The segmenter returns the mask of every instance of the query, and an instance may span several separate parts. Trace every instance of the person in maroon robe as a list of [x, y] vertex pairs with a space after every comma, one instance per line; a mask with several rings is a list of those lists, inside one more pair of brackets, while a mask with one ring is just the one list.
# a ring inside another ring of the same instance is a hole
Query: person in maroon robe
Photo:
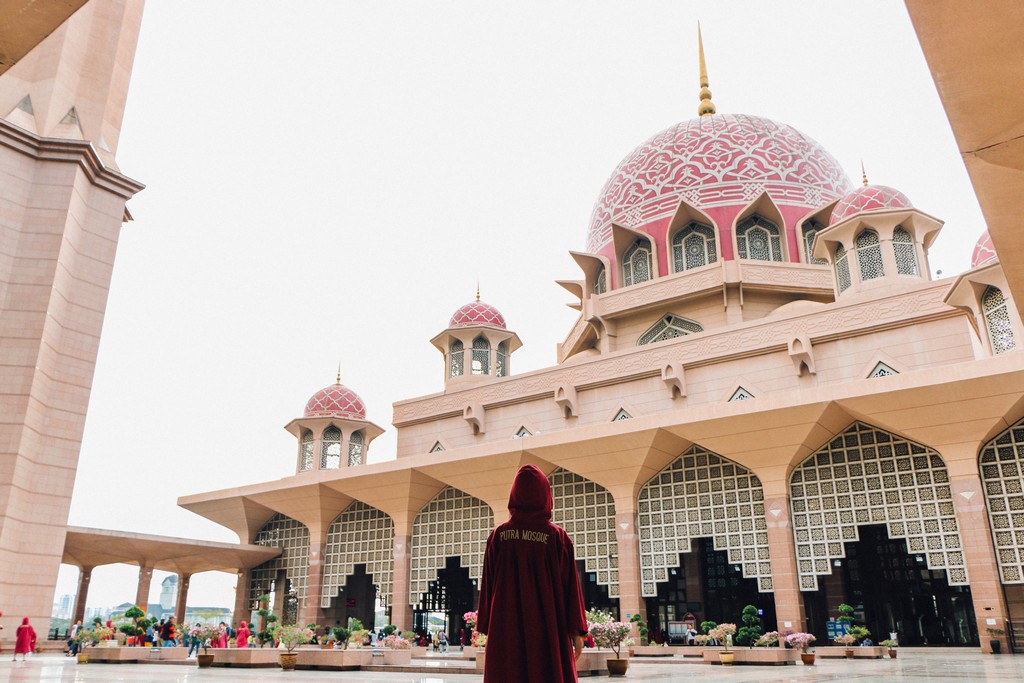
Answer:
[[488, 537], [484, 560], [476, 630], [487, 635], [484, 683], [567, 683], [577, 681], [575, 661], [582, 651], [582, 638], [588, 630], [572, 541], [564, 530], [550, 521], [553, 503], [550, 485], [546, 476], [534, 465], [524, 465], [517, 474], [509, 498], [510, 520], [497, 526]]
[[23, 662], [26, 658], [28, 653], [34, 652], [36, 647], [37, 637], [33, 627], [29, 624], [29, 619], [26, 615], [23, 619], [22, 625], [17, 628], [16, 635], [16, 643], [13, 660], [16, 660], [16, 654], [23, 654]]

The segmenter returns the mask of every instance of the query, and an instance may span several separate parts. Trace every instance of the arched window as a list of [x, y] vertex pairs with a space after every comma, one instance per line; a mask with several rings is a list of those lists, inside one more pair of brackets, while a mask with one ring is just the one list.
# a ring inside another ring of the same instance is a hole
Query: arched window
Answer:
[[653, 270], [650, 243], [639, 239], [624, 253], [623, 274], [624, 285], [628, 286], [645, 282], [651, 279]]
[[981, 300], [982, 310], [993, 354], [1000, 354], [1014, 349], [1016, 345], [1015, 338], [1008, 311], [1006, 299], [1000, 289], [990, 286], [985, 291]]
[[841, 293], [851, 286], [851, 277], [848, 260], [848, 251], [840, 244], [836, 249], [834, 257], [835, 263], [835, 274], [839, 292]]
[[349, 442], [348, 467], [352, 467], [364, 464], [363, 460], [364, 444], [363, 435], [361, 431], [355, 431], [350, 435]]
[[321, 440], [321, 458], [320, 469], [336, 469], [340, 468], [341, 448], [341, 432], [337, 427], [331, 426], [324, 430]]
[[479, 336], [473, 342], [471, 373], [474, 375], [489, 375], [490, 347], [489, 343], [485, 337]]
[[496, 375], [499, 377], [503, 377], [508, 375], [508, 353], [509, 345], [507, 340], [499, 343], [497, 348], [496, 363]]
[[898, 226], [894, 231], [892, 239], [895, 259], [897, 267], [897, 274], [918, 276], [919, 274], [915, 246], [912, 237], [902, 226]]
[[450, 377], [454, 378], [464, 374], [464, 364], [463, 360], [464, 354], [463, 342], [456, 340], [451, 343], [449, 356], [450, 360]]
[[607, 276], [606, 269], [602, 266], [599, 270], [595, 279], [594, 293], [599, 295], [605, 293], [607, 290]]
[[827, 261], [813, 257], [812, 251], [814, 240], [817, 234], [823, 229], [821, 225], [815, 222], [807, 222], [803, 230], [803, 236], [805, 248], [806, 262], [810, 264], [826, 264]]
[[881, 248], [878, 235], [874, 230], [865, 230], [858, 234], [855, 240], [855, 246], [861, 282], [885, 276]]
[[703, 326], [691, 320], [670, 314], [663, 317], [643, 334], [638, 338], [637, 345], [640, 346], [703, 331]]
[[314, 437], [312, 432], [308, 430], [303, 430], [300, 442], [300, 471], [308, 471], [313, 469], [314, 455]]
[[673, 260], [675, 273], [704, 266], [717, 261], [717, 252], [715, 240], [715, 234], [712, 228], [692, 221], [690, 224], [677, 232], [672, 240]]
[[762, 217], [758, 216], [752, 216], [741, 223], [737, 229], [737, 240], [740, 259], [783, 262], [782, 246], [779, 228]]

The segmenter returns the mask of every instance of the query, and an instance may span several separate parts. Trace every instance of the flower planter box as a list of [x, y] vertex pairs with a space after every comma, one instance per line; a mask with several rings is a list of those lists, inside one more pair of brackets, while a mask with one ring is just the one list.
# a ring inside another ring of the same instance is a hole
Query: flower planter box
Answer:
[[416, 658], [421, 658], [426, 656], [427, 652], [427, 648], [424, 646], [414, 646], [411, 648], [412, 656]]
[[164, 661], [183, 660], [187, 659], [188, 648], [182, 647], [159, 647], [155, 648], [143, 649], [143, 655], [148, 654], [148, 656], [141, 657], [140, 660], [151, 661]]
[[213, 666], [218, 667], [263, 668], [274, 668], [279, 667], [279, 654], [283, 651], [275, 648], [210, 648], [208, 652], [215, 655]]
[[310, 650], [296, 650], [298, 657], [296, 668], [301, 669], [326, 670], [357, 670], [361, 667], [376, 663], [384, 663], [379, 659], [375, 662], [370, 649], [351, 649], [347, 650], [331, 649], [312, 649]]
[[149, 651], [143, 648], [101, 646], [103, 647], [90, 647], [83, 651], [89, 655], [89, 662], [94, 663], [135, 663], [149, 658]]
[[678, 652], [676, 648], [657, 646], [635, 646], [631, 648], [632, 656], [639, 657], [672, 657]]
[[[737, 665], [795, 665], [799, 658], [799, 650], [774, 647], [764, 648], [730, 648], [729, 652], [735, 655], [733, 663]], [[705, 664], [721, 664], [719, 654], [723, 651], [723, 647], [704, 647], [702, 655]]]
[[[875, 646], [859, 647], [852, 647], [854, 654], [854, 658], [866, 658], [879, 659], [886, 656], [886, 648], [881, 646]], [[843, 646], [823, 646], [813, 648], [819, 658], [845, 658], [847, 648]]]
[[[586, 648], [577, 662], [577, 671], [582, 676], [607, 676], [608, 672], [607, 665], [607, 660], [615, 657], [614, 653], [609, 650], [590, 648]], [[628, 659], [629, 655], [624, 649], [621, 654], [621, 658]]]

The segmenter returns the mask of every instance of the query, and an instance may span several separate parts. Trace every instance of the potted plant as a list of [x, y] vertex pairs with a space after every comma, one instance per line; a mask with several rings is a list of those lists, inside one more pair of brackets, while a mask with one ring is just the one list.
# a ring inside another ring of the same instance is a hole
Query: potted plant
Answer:
[[729, 647], [732, 643], [732, 639], [737, 629], [736, 625], [732, 623], [721, 623], [709, 631], [709, 635], [723, 645], [724, 650], [719, 654], [721, 664], [727, 666], [732, 665], [735, 657], [734, 653], [729, 651]]
[[338, 645], [343, 649], [347, 649], [349, 640], [352, 635], [352, 631], [345, 627], [337, 626], [332, 629], [332, 633]]
[[738, 629], [736, 640], [737, 645], [752, 646], [758, 639], [761, 635], [761, 630], [762, 624], [758, 608], [753, 605], [748, 605], [743, 608], [741, 618], [744, 625]]
[[1003, 629], [993, 628], [987, 628], [986, 630], [990, 637], [990, 648], [993, 654], [1001, 654], [1001, 641], [998, 639], [1006, 634]]
[[191, 628], [188, 634], [194, 639], [198, 640], [202, 649], [202, 653], [197, 655], [197, 664], [199, 668], [206, 668], [211, 667], [214, 660], [214, 655], [209, 654], [208, 650], [212, 640], [220, 638], [220, 632], [219, 627], [206, 625]]
[[801, 650], [801, 659], [805, 665], [814, 665], [815, 654], [809, 651], [810, 645], [817, 639], [813, 634], [801, 632], [796, 632], [786, 636], [785, 641], [787, 645], [793, 648], [797, 648]]
[[281, 668], [288, 671], [295, 669], [298, 654], [293, 651], [299, 645], [308, 643], [314, 638], [314, 633], [307, 627], [302, 627], [295, 625], [283, 625], [275, 628], [273, 634], [275, 638], [287, 650], [279, 655], [279, 660]]
[[595, 622], [589, 624], [589, 630], [597, 646], [607, 648], [612, 650], [615, 656], [607, 661], [607, 667], [610, 676], [624, 676], [628, 667], [628, 660], [621, 657], [621, 648], [624, 644], [628, 647], [633, 642], [630, 637], [631, 629], [630, 623], [611, 621], [607, 623]]
[[887, 648], [887, 651], [890, 657], [894, 659], [897, 657], [897, 650], [898, 644], [897, 640], [891, 639], [887, 639], [878, 643], [882, 646]]
[[834, 639], [836, 643], [844, 646], [845, 648], [844, 655], [849, 659], [853, 658], [855, 653], [853, 647], [858, 641], [857, 637], [850, 633], [849, 633], [839, 636]]
[[102, 626], [98, 625], [90, 629], [80, 628], [76, 636], [76, 640], [79, 645], [77, 659], [78, 663], [85, 664], [89, 663], [89, 657], [86, 650], [89, 645], [96, 645], [109, 636], [110, 631]]
[[369, 631], [364, 626], [362, 622], [358, 618], [350, 617], [348, 627], [351, 632], [350, 640], [358, 647], [361, 648]]
[[630, 618], [630, 623], [636, 624], [638, 634], [640, 638], [640, 643], [642, 647], [648, 645], [648, 638], [649, 630], [646, 622], [642, 618], [638, 612]]
[[756, 647], [773, 647], [778, 646], [781, 637], [778, 631], [770, 631], [758, 637], [753, 644]]

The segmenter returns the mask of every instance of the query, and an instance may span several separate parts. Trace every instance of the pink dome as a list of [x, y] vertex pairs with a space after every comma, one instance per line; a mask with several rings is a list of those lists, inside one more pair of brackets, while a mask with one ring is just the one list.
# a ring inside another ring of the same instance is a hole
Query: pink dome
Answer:
[[357, 394], [340, 383], [336, 383], [317, 392], [308, 400], [304, 410], [304, 417], [334, 417], [359, 420], [366, 420], [366, 411], [364, 402]]
[[998, 259], [989, 231], [987, 229], [981, 236], [977, 242], [973, 251], [971, 261], [971, 267], [972, 269], [989, 263]]
[[858, 188], [843, 197], [834, 208], [830, 220], [830, 225], [835, 224], [857, 213], [902, 208], [913, 208], [912, 203], [903, 193], [891, 187], [880, 185], [867, 185]]
[[656, 134], [633, 151], [617, 166], [603, 188], [593, 210], [587, 241], [587, 251], [597, 253], [612, 240], [611, 222], [633, 228], [673, 215], [682, 199], [699, 208], [746, 205], [766, 190], [776, 204], [818, 208], [850, 191], [851, 184], [838, 162], [817, 142], [789, 126], [756, 116], [716, 114], [698, 117], [678, 124]]
[[478, 300], [464, 305], [457, 310], [451, 318], [448, 327], [453, 328], [479, 326], [485, 326], [506, 329], [506, 324], [503, 316], [497, 309], [490, 305]]

